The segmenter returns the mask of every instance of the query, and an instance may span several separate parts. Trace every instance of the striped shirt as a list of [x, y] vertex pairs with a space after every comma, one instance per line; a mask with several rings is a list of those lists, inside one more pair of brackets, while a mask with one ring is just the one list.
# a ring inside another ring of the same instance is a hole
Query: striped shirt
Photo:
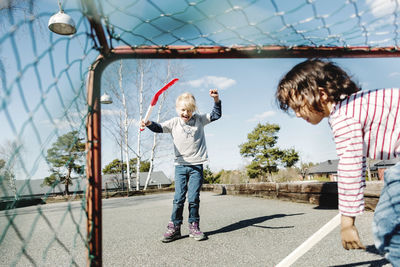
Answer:
[[364, 198], [366, 158], [385, 160], [400, 156], [400, 89], [396, 88], [390, 89], [378, 89], [366, 91], [360, 91], [350, 96], [346, 99], [338, 103], [333, 107], [329, 119], [329, 123], [332, 129], [337, 152], [339, 158], [338, 169], [338, 186], [339, 208], [341, 214], [348, 216], [356, 216], [363, 213], [364, 209]]

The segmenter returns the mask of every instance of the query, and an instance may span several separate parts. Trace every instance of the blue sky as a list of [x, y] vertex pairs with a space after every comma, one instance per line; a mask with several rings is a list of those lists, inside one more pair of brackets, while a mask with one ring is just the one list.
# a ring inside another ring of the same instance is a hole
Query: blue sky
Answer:
[[[210, 157], [210, 166], [215, 169], [226, 168], [226, 169], [235, 168], [247, 163], [239, 155], [238, 145], [246, 141], [247, 135], [255, 126], [259, 122], [263, 123], [267, 122], [280, 124], [281, 128], [279, 135], [278, 146], [285, 148], [293, 147], [300, 153], [302, 162], [320, 162], [337, 157], [329, 126], [325, 118], [318, 126], [311, 125], [303, 120], [288, 115], [278, 110], [274, 98], [275, 88], [280, 78], [293, 66], [304, 59], [254, 59], [252, 60], [238, 60], [230, 62], [223, 61], [205, 62], [198, 65], [209, 66], [206, 70], [217, 76], [222, 76], [235, 80], [236, 84], [221, 91], [221, 98], [224, 102], [223, 109], [224, 118], [207, 128]], [[348, 59], [336, 60], [332, 59], [352, 74], [364, 89], [383, 87], [398, 87], [400, 80], [398, 69], [400, 59]]]
[[[0, 58], [7, 69], [7, 81], [1, 84], [0, 97], [3, 106], [0, 110], [0, 121], [2, 125], [0, 137], [0, 146], [4, 141], [15, 139], [17, 134], [24, 148], [20, 151], [27, 169], [16, 178], [25, 179], [28, 172], [34, 180], [48, 175], [48, 167], [42, 157], [57, 135], [72, 129], [84, 121], [73, 107], [65, 111], [72, 101], [80, 84], [80, 76], [84, 76], [89, 66], [97, 56], [97, 51], [92, 50], [86, 57], [82, 58], [83, 51], [87, 52], [93, 43], [86, 43], [87, 24], [79, 19], [80, 14], [76, 9], [69, 12], [74, 18], [79, 27], [79, 34], [72, 37], [60, 37], [47, 31], [47, 19], [58, 10], [56, 1], [48, 0], [40, 0], [36, 10], [40, 16], [40, 20], [34, 24], [35, 40], [30, 39], [30, 31], [26, 26], [18, 30], [15, 36], [16, 47], [9, 37], [0, 46]], [[304, 121], [290, 116], [278, 110], [275, 104], [274, 95], [276, 86], [280, 78], [292, 67], [304, 59], [203, 59], [180, 61], [187, 67], [184, 76], [171, 90], [192, 92], [197, 97], [200, 113], [211, 112], [212, 100], [207, 93], [210, 88], [220, 89], [220, 97], [223, 103], [223, 117], [206, 127], [207, 142], [211, 169], [215, 171], [243, 168], [249, 161], [240, 157], [238, 146], [247, 140], [247, 134], [253, 130], [257, 123], [278, 123], [281, 127], [279, 134], [278, 146], [282, 148], [293, 148], [299, 152], [303, 162], [319, 162], [335, 158], [336, 154], [329, 127], [326, 120], [315, 126], [309, 125]], [[332, 59], [351, 73], [364, 89], [383, 87], [400, 87], [400, 59]], [[327, 21], [344, 19], [346, 23], [333, 23], [332, 31], [344, 33], [350, 41], [363, 42], [360, 34], [349, 32], [344, 29], [356, 20], [347, 17], [354, 13], [353, 5], [347, 5], [340, 13], [335, 13], [330, 17], [326, 17]], [[271, 16], [274, 12], [270, 2], [261, 1], [247, 11], [252, 12], [252, 19], [269, 30], [275, 25], [282, 26], [278, 20], [279, 16], [271, 20], [267, 26], [262, 23], [266, 9]], [[371, 7], [373, 11], [362, 15], [367, 17], [382, 16], [389, 10], [393, 10], [394, 4], [389, 0], [357, 1], [359, 8]], [[120, 151], [103, 130], [103, 166], [115, 158], [119, 158]], [[371, 31], [370, 41], [379, 38], [383, 40], [392, 33], [393, 29], [379, 28], [379, 20], [366, 25]], [[343, 4], [329, 1], [315, 1], [320, 14], [329, 14]], [[288, 2], [274, 1], [280, 4], [280, 9], [286, 11], [303, 4], [313, 17], [311, 7], [306, 5], [306, 1], [298, 0]], [[307, 20], [299, 21], [297, 12], [286, 14], [287, 23], [302, 22], [294, 25], [299, 28], [308, 27]], [[173, 163], [172, 158], [156, 168], [165, 170], [168, 176], [172, 176]], [[221, 18], [226, 25], [241, 22], [229, 16], [241, 14], [234, 11]], [[67, 8], [76, 8], [76, 1], [63, 1]], [[20, 55], [21, 67], [31, 66], [22, 71], [16, 62], [16, 54]], [[170, 6], [160, 1], [164, 8], [183, 8], [177, 4]], [[39, 79], [33, 66], [38, 57]], [[229, 2], [245, 6], [247, 1], [238, 0]], [[9, 25], [5, 25], [1, 34], [9, 32]], [[230, 39], [216, 34], [214, 38], [220, 38], [225, 41]], [[142, 14], [148, 15], [150, 9], [146, 8]], [[326, 35], [326, 31], [317, 31], [322, 36]], [[221, 2], [217, 3], [224, 7], [228, 2]], [[23, 76], [19, 79], [17, 74], [23, 71]], [[36, 41], [36, 52], [32, 45]], [[121, 16], [121, 22], [128, 21]], [[52, 41], [55, 47], [48, 47]], [[11, 116], [11, 123], [5, 111]]]

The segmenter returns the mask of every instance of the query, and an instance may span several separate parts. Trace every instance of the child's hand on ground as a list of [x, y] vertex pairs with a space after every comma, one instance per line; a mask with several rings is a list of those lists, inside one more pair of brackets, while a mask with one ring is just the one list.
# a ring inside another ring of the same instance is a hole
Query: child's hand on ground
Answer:
[[361, 242], [359, 236], [358, 231], [354, 224], [355, 218], [355, 217], [342, 216], [341, 225], [341, 233], [342, 245], [346, 250], [355, 249], [365, 249], [365, 247]]
[[210, 89], [209, 92], [210, 96], [215, 99], [213, 100], [216, 102], [220, 101], [219, 100], [219, 97], [218, 90], [216, 89]]

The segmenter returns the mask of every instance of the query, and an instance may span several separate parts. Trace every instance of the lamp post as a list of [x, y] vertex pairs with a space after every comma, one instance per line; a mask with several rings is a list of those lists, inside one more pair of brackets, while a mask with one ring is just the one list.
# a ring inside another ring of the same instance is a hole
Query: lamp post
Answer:
[[[104, 93], [100, 98], [100, 103], [103, 104], [112, 104], [113, 102], [112, 98], [111, 97], [111, 96], [106, 93]], [[124, 183], [123, 166], [122, 149], [121, 147], [121, 166], [122, 182], [122, 190], [124, 190]]]
[[[112, 104], [113, 102], [111, 96], [106, 93], [105, 93], [101, 96], [100, 101], [100, 103], [103, 104]], [[121, 146], [121, 171], [122, 187], [122, 191], [124, 191], [124, 169], [123, 160], [123, 156], [122, 143]]]

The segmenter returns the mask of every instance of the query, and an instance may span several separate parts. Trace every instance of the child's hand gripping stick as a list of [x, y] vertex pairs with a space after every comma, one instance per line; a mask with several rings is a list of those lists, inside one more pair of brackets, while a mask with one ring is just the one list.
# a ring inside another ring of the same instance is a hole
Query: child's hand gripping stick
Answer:
[[[175, 78], [168, 83], [155, 94], [152, 99], [143, 121], [146, 123], [148, 122], [150, 115], [153, 109], [157, 102], [160, 95], [175, 83], [180, 79]], [[142, 131], [146, 128], [142, 128], [141, 126], [140, 131]]]

